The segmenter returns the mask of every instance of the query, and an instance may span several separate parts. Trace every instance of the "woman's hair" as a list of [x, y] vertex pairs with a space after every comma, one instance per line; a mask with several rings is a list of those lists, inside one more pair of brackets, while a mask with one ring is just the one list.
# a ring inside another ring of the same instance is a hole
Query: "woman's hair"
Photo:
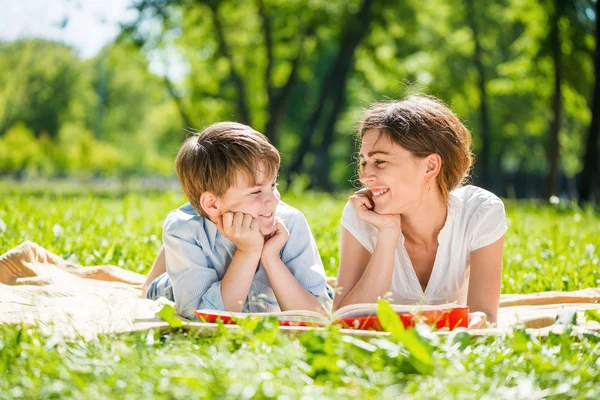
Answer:
[[373, 104], [365, 112], [359, 128], [359, 141], [363, 138], [366, 132], [374, 129], [386, 136], [393, 142], [401, 146], [412, 153], [414, 157], [424, 158], [431, 154], [436, 153], [442, 158], [441, 171], [435, 179], [444, 201], [448, 202], [450, 192], [463, 184], [469, 173], [472, 164], [471, 141], [470, 133], [457, 116], [437, 98], [413, 95], [399, 101], [392, 101]]

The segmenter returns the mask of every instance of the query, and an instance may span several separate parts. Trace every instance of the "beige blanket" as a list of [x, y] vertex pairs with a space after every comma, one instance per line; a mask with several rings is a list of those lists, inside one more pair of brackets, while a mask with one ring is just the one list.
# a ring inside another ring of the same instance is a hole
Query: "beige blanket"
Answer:
[[[82, 267], [69, 262], [31, 242], [26, 242], [0, 256], [0, 324], [36, 324], [47, 334], [57, 334], [72, 337], [80, 336], [88, 339], [99, 334], [137, 331], [152, 328], [168, 328], [167, 324], [155, 315], [156, 310], [162, 305], [158, 302], [140, 298], [141, 286], [146, 278], [142, 275], [111, 266]], [[543, 334], [560, 327], [555, 324], [557, 316], [564, 313], [577, 312], [579, 329], [600, 330], [600, 324], [586, 321], [583, 314], [586, 309], [600, 310], [600, 289], [592, 288], [573, 292], [547, 292], [522, 295], [501, 295], [498, 329], [473, 332], [478, 334], [504, 332], [508, 328], [523, 324], [535, 334]], [[190, 323], [187, 327], [209, 335], [214, 329], [213, 324]], [[302, 329], [292, 328], [287, 331], [302, 331]]]

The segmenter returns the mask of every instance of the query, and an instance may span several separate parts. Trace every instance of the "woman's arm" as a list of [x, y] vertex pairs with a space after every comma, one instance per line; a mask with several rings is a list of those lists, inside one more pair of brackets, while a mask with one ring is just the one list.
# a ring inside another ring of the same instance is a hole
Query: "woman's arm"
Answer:
[[471, 312], [481, 312], [485, 313], [489, 322], [496, 323], [498, 310], [501, 287], [502, 260], [503, 252], [503, 236], [500, 239], [489, 245], [476, 250], [471, 253], [470, 278], [467, 303]]
[[393, 273], [394, 259], [399, 235], [385, 231], [379, 231], [375, 247], [372, 256], [347, 229], [342, 228], [341, 239], [341, 252], [340, 265], [338, 273], [338, 287], [334, 300], [334, 310], [350, 304], [367, 303], [373, 303], [389, 291]]

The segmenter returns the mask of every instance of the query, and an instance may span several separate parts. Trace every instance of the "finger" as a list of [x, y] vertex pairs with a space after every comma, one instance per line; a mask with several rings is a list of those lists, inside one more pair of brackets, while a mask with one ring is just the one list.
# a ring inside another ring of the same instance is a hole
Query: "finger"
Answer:
[[469, 323], [468, 328], [471, 329], [478, 329], [484, 327], [486, 322], [487, 318], [486, 314], [482, 312], [475, 312], [469, 315]]
[[243, 227], [249, 229], [254, 218], [249, 214], [244, 214], [242, 224]]
[[355, 192], [355, 195], [367, 197], [367, 198], [372, 199], [372, 193], [368, 188], [364, 188]]
[[259, 224], [258, 220], [253, 218], [250, 223], [249, 227], [251, 231], [258, 231], [259, 229]]
[[374, 205], [372, 201], [365, 197], [360, 197], [362, 198], [357, 198], [357, 204], [359, 208], [362, 208], [363, 206], [368, 210], [372, 210]]
[[277, 230], [283, 233], [284, 232], [288, 234], [289, 234], [289, 232], [287, 228], [286, 224], [284, 220], [280, 219], [277, 223]]
[[244, 215], [244, 214], [240, 212], [237, 212], [234, 214], [232, 226], [238, 226], [238, 227], [242, 226]]
[[233, 218], [233, 213], [229, 212], [228, 212], [222, 215], [222, 226], [226, 229], [232, 226]]

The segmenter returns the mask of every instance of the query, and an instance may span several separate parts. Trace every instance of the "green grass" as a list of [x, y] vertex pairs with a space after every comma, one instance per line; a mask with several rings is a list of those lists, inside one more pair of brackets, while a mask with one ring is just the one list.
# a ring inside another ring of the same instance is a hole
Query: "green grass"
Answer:
[[[161, 335], [157, 333], [104, 336], [92, 341], [65, 341], [41, 336], [36, 330], [24, 327], [0, 327], [0, 398], [72, 397], [77, 398], [139, 398], [144, 397], [177, 398], [233, 398], [394, 397], [404, 393], [416, 398], [579, 398], [600, 398], [600, 336], [593, 334], [579, 335], [569, 332], [538, 340], [518, 330], [504, 337], [474, 339], [463, 333], [445, 339], [427, 335], [421, 336], [434, 360], [432, 369], [423, 370], [404, 345], [388, 339], [361, 340], [344, 336], [334, 329], [291, 337], [280, 334], [273, 322], [265, 321], [237, 332], [223, 331], [209, 339], [177, 332]], [[85, 265], [114, 264], [142, 273], [148, 271], [161, 243], [161, 224], [167, 213], [186, 201], [179, 192], [96, 190], [92, 196], [77, 187], [57, 190], [26, 190], [13, 186], [0, 190], [0, 253], [30, 239], [64, 257]], [[506, 202], [509, 227], [505, 241], [503, 293], [522, 293], [547, 290], [570, 290], [599, 286], [600, 216], [592, 211], [561, 204], [557, 207], [532, 203]], [[333, 196], [315, 193], [291, 194], [283, 194], [283, 200], [304, 212], [310, 223], [328, 274], [335, 275], [338, 261], [339, 221], [347, 194]]]

